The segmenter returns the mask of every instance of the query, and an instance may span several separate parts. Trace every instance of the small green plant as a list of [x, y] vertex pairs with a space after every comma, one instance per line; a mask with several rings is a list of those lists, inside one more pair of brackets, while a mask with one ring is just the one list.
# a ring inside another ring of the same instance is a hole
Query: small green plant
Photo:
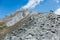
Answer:
[[3, 30], [2, 26], [1, 28], [0, 26], [0, 30]]

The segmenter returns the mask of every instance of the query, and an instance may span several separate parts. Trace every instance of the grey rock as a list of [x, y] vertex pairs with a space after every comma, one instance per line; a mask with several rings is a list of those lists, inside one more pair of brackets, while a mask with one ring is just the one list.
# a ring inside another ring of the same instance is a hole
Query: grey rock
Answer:
[[[28, 20], [30, 21], [28, 22], [20, 28], [7, 35], [5, 39], [4, 40], [60, 40], [60, 18], [57, 17], [60, 17], [60, 16], [57, 15], [53, 13], [43, 13], [45, 14], [41, 14], [33, 15], [33, 19], [32, 20]], [[12, 38], [13, 39], [11, 39], [11, 38]]]

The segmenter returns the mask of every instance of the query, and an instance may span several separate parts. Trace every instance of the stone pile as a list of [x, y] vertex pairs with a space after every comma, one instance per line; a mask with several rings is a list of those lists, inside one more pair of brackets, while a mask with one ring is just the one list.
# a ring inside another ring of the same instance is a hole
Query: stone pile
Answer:
[[26, 23], [18, 29], [14, 31], [9, 34], [7, 34], [7, 36], [3, 39], [6, 40], [60, 40], [60, 15], [57, 15], [53, 13], [46, 13], [42, 14], [38, 13], [38, 14], [31, 17], [30, 21]]

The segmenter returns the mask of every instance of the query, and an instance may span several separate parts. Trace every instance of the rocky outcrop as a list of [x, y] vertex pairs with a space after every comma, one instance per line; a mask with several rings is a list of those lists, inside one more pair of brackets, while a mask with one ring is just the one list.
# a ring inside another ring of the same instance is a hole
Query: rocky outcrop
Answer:
[[[29, 14], [30, 13], [28, 10], [22, 9], [15, 12], [6, 16], [5, 18], [2, 19], [0, 19], [0, 24], [2, 24], [2, 25], [0, 25], [0, 29], [2, 29], [2, 31], [0, 30], [1, 32], [0, 32], [0, 38], [1, 38], [0, 40], [8, 33], [12, 32], [13, 30], [18, 29], [21, 25], [23, 25], [24, 23], [30, 19], [31, 15]], [[20, 25], [19, 27], [18, 25]], [[18, 24], [18, 23], [20, 23]], [[29, 16], [28, 15], [29, 15]], [[16, 26], [17, 25], [17, 26]], [[17, 26], [18, 26], [18, 27]]]

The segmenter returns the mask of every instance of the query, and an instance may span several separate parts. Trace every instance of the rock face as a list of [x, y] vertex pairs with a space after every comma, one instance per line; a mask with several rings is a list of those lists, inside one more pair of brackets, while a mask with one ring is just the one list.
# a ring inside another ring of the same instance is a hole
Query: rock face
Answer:
[[60, 40], [60, 15], [57, 15], [53, 13], [47, 12], [49, 13], [45, 13], [43, 14], [39, 13], [35, 15], [32, 16], [30, 20], [18, 29], [14, 31], [9, 34], [7, 34], [7, 36], [3, 39], [6, 40]]
[[[3, 38], [4, 38], [4, 36], [8, 33], [12, 32], [12, 31], [17, 29], [27, 21], [30, 20], [30, 15], [29, 14], [30, 12], [29, 11], [25, 9], [20, 9], [22, 10], [18, 10], [13, 13], [6, 16], [5, 18], [1, 19], [0, 20], [0, 40]], [[28, 17], [28, 15], [29, 15], [29, 16]], [[18, 27], [17, 28], [17, 26], [18, 26]]]
[[[15, 25], [15, 24], [25, 17], [30, 13], [28, 10], [22, 9], [20, 10], [19, 10], [7, 16], [7, 20], [8, 19], [10, 20], [5, 21], [5, 23], [8, 27], [11, 26]], [[5, 17], [5, 19], [6, 19], [6, 18]]]

